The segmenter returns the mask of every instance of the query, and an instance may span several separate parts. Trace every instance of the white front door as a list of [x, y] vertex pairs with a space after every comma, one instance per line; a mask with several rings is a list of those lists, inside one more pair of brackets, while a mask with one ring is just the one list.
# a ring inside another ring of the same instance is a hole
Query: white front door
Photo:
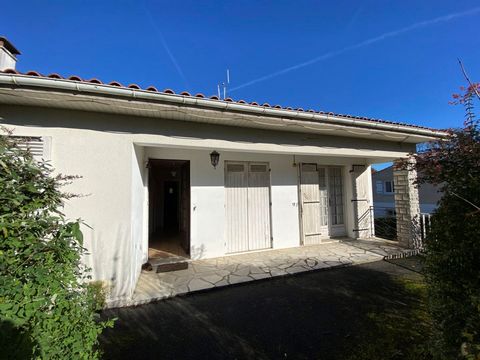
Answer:
[[262, 249], [271, 247], [270, 210], [270, 180], [269, 167], [267, 163], [245, 162], [226, 162], [225, 167], [226, 214], [226, 252], [231, 253]]
[[300, 173], [300, 189], [301, 207], [302, 229], [302, 240], [304, 245], [318, 244], [329, 236], [328, 221], [328, 195], [326, 173], [326, 168], [317, 166], [317, 164], [301, 164]]

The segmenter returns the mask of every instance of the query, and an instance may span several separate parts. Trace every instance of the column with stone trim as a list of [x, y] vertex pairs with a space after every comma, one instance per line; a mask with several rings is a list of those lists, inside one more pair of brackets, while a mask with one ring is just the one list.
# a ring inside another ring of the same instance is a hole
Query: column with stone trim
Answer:
[[419, 227], [420, 213], [419, 197], [418, 188], [415, 182], [417, 175], [416, 170], [412, 169], [396, 169], [395, 162], [393, 171], [394, 179], [394, 193], [396, 217], [397, 238], [400, 245], [410, 248], [416, 249], [421, 248]]

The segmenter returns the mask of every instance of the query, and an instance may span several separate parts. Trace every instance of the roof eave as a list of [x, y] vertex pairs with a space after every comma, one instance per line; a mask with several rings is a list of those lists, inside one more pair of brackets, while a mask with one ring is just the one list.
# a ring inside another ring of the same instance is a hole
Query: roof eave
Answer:
[[403, 134], [408, 134], [425, 138], [423, 141], [446, 137], [448, 133], [444, 131], [422, 128], [400, 124], [378, 122], [321, 113], [282, 109], [209, 99], [183, 95], [154, 92], [146, 90], [120, 87], [109, 85], [62, 79], [29, 76], [25, 75], [0, 73], [0, 86], [17, 88], [21, 87], [39, 89], [46, 91], [64, 91], [100, 96], [108, 96], [123, 99], [142, 101], [142, 100], [155, 101], [177, 105], [183, 105], [187, 107], [197, 107], [225, 112], [250, 114], [271, 117], [282, 121], [289, 120], [306, 121], [316, 123], [335, 124], [358, 129], [374, 129], [378, 131], [385, 131]]

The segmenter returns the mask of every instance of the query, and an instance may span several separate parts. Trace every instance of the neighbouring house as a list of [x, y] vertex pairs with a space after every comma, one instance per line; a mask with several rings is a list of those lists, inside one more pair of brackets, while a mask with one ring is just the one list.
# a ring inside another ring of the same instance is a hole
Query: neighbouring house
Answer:
[[[373, 205], [375, 209], [375, 217], [390, 216], [395, 215], [395, 201], [394, 196], [395, 190], [393, 165], [379, 171], [373, 172], [372, 176], [373, 192]], [[421, 213], [430, 214], [434, 212], [442, 195], [438, 188], [431, 184], [420, 184], [418, 189], [420, 209]]]
[[[143, 88], [133, 84], [126, 86], [115, 81], [105, 83], [95, 78], [83, 79], [75, 75], [64, 77], [58, 74], [41, 74], [35, 71], [21, 72], [14, 68], [19, 51], [5, 38], [0, 38], [0, 120], [2, 125], [14, 129], [15, 135], [28, 137], [33, 154], [48, 160], [59, 173], [83, 176], [68, 187], [69, 191], [87, 196], [67, 201], [64, 211], [71, 218], [82, 218], [89, 227], [83, 227], [85, 245], [91, 254], [84, 260], [92, 269], [94, 279], [103, 281], [110, 286], [110, 300], [126, 298], [132, 295], [143, 266], [156, 256], [201, 259], [243, 252], [304, 246], [325, 242], [337, 237], [368, 238], [375, 234], [369, 214], [373, 203], [371, 165], [396, 160], [415, 150], [415, 144], [446, 136], [445, 132], [429, 128], [355, 116], [235, 100], [149, 87]], [[404, 208], [398, 220], [398, 237], [401, 244], [412, 247], [412, 219], [419, 213], [417, 192], [411, 183], [414, 174], [399, 170], [396, 175], [401, 181], [396, 190], [402, 195], [396, 206]]]

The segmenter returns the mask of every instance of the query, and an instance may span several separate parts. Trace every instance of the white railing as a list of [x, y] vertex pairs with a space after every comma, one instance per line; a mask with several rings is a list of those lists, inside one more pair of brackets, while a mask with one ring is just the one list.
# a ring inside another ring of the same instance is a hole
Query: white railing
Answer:
[[424, 243], [427, 236], [430, 231], [431, 225], [431, 214], [427, 213], [420, 213], [418, 235], [420, 238], [420, 242], [419, 247], [422, 251], [424, 248]]

